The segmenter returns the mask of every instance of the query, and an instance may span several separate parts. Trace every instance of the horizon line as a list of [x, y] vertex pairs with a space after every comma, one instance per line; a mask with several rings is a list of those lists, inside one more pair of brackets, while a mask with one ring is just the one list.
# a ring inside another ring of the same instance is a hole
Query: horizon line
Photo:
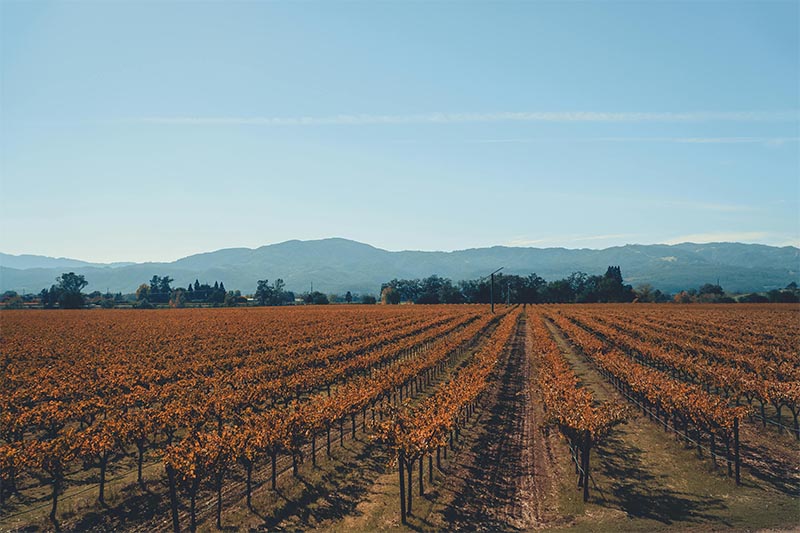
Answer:
[[[483, 246], [477, 246], [445, 250], [439, 249], [395, 249], [381, 248], [368, 243], [342, 237], [326, 237], [314, 239], [291, 239], [262, 245], [254, 247], [236, 246], [196, 252], [185, 255], [173, 260], [155, 260], [133, 261], [120, 260], [114, 261], [102, 261], [78, 259], [64, 256], [52, 256], [34, 253], [9, 253], [0, 251], [0, 254], [15, 257], [31, 256], [59, 260], [80, 261], [88, 265], [75, 265], [73, 268], [107, 267], [114, 264], [125, 263], [130, 264], [120, 267], [153, 264], [162, 264], [173, 263], [189, 257], [229, 250], [244, 250], [253, 251], [262, 248], [296, 242], [307, 243], [334, 240], [341, 240], [366, 246], [391, 253], [415, 252], [428, 253], [451, 253], [475, 250], [497, 248], [508, 248], [546, 250], [550, 249], [603, 251], [615, 248], [621, 248], [629, 246], [666, 246], [732, 244], [753, 245], [764, 246], [776, 248], [794, 248], [800, 251], [800, 243], [779, 245], [756, 242], [748, 242], [725, 240], [698, 242], [689, 240], [685, 241], [673, 239], [663, 242], [640, 243], [632, 242], [600, 248], [593, 248], [585, 246], [554, 245], [548, 246], [533, 246], [537, 241], [532, 241], [527, 245], [520, 241], [516, 245], [513, 240], [505, 243]], [[601, 237], [587, 237], [583, 239], [574, 239], [578, 242], [597, 240]], [[69, 267], [30, 267], [34, 268], [71, 268]], [[6, 266], [0, 263], [0, 267], [7, 268], [15, 268]], [[28, 268], [17, 268], [14, 270], [28, 270]]]

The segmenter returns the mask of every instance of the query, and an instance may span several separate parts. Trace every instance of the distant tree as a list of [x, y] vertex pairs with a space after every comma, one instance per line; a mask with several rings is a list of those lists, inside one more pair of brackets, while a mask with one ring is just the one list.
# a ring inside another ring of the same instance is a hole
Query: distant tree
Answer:
[[149, 289], [148, 300], [153, 302], [168, 303], [170, 299], [170, 295], [172, 291], [171, 284], [174, 280], [168, 276], [161, 277], [157, 275], [154, 275], [149, 282]]
[[150, 287], [146, 284], [141, 284], [136, 291], [136, 301], [142, 301], [146, 300], [149, 301], [150, 295]]
[[623, 282], [620, 266], [609, 266], [605, 275], [606, 278], [610, 279], [615, 281], [621, 285]]
[[522, 301], [519, 303], [536, 303], [542, 301], [542, 292], [546, 287], [547, 283], [545, 279], [535, 273], [532, 273], [526, 278], [521, 291], [522, 295]]
[[596, 281], [595, 292], [596, 290], [596, 301], [603, 302], [631, 302], [636, 296], [631, 286], [624, 285], [620, 266], [609, 266], [604, 276]]
[[787, 290], [778, 290], [776, 289], [768, 291], [767, 296], [770, 302], [775, 303], [797, 303], [800, 299], [797, 293]]
[[224, 305], [228, 307], [232, 307], [237, 306], [241, 304], [245, 304], [248, 300], [242, 296], [240, 290], [235, 291], [228, 291], [225, 296]]
[[165, 276], [161, 278], [159, 286], [159, 291], [165, 295], [169, 295], [172, 292], [171, 283], [174, 280], [168, 276]]
[[724, 291], [722, 287], [717, 284], [713, 284], [707, 283], [703, 285], [698, 289], [698, 295], [716, 295], [720, 296], [724, 295]]
[[275, 294], [279, 295], [284, 292], [285, 285], [284, 281], [280, 278], [277, 278], [273, 284], [273, 290]]
[[182, 289], [177, 289], [172, 292], [170, 297], [169, 302], [170, 307], [175, 308], [184, 308], [186, 304], [186, 291]]
[[238, 303], [233, 291], [228, 291], [225, 296], [223, 304], [226, 307], [235, 307]]
[[13, 296], [5, 297], [4, 295], [3, 301], [3, 305], [5, 309], [20, 309], [24, 308], [24, 303], [23, 298], [18, 295], [15, 292]]
[[348, 304], [353, 302], [353, 297], [350, 291], [347, 291], [345, 296], [345, 300]]
[[392, 286], [385, 286], [381, 292], [381, 302], [384, 304], [399, 304], [401, 300], [400, 292], [396, 288]]
[[724, 290], [720, 285], [707, 283], [701, 286], [697, 291], [695, 300], [704, 303], [724, 303], [721, 301], [724, 297]]
[[676, 303], [680, 303], [683, 304], [692, 303], [694, 300], [693, 296], [687, 291], [682, 291], [674, 295], [673, 301]]
[[456, 304], [465, 302], [465, 298], [456, 285], [455, 287], [449, 279], [442, 285], [440, 292], [440, 302], [447, 304]]
[[59, 300], [59, 304], [62, 308], [69, 309], [76, 309], [84, 306], [84, 297], [81, 291], [88, 283], [83, 275], [77, 275], [72, 272], [63, 274], [56, 279], [59, 292], [60, 290]]
[[226, 292], [221, 289], [220, 288], [218, 283], [215, 283], [215, 288], [211, 290], [209, 295], [206, 301], [215, 305], [221, 305], [224, 303]]
[[384, 283], [381, 287], [381, 294], [386, 287], [391, 287], [393, 292], [398, 295], [392, 298], [398, 298], [397, 303], [401, 301], [407, 301], [416, 302], [420, 300], [421, 286], [421, 281], [417, 279], [412, 280], [402, 279], [394, 279], [387, 283]]
[[9, 298], [11, 298], [15, 296], [19, 296], [17, 292], [12, 290], [6, 290], [0, 297], [0, 302], [4, 301]]
[[56, 285], [52, 285], [50, 289], [43, 289], [40, 294], [40, 299], [43, 307], [48, 309], [53, 308], [58, 304], [60, 293], [58, 288]]
[[436, 275], [431, 276], [415, 283], [417, 288], [416, 295], [412, 300], [414, 303], [423, 304], [435, 304], [440, 303], [440, 294], [443, 283], [443, 279]]
[[376, 299], [374, 296], [370, 295], [362, 295], [360, 299], [361, 304], [372, 305], [376, 303]]
[[656, 301], [655, 291], [651, 284], [644, 283], [637, 286], [634, 291], [636, 296], [640, 302], [648, 303], [652, 303]]
[[214, 295], [215, 290], [207, 283], [201, 284], [197, 279], [191, 292], [187, 291], [186, 296], [188, 301], [195, 302], [211, 302], [216, 299], [221, 301], [224, 297], [224, 293], [220, 296], [215, 298]]
[[548, 283], [546, 287], [545, 300], [550, 303], [559, 303], [572, 302], [575, 298], [575, 294], [571, 285], [568, 280], [556, 280]]
[[303, 301], [307, 304], [324, 305], [329, 304], [329, 300], [327, 295], [318, 291], [312, 291], [314, 292], [305, 293], [303, 296]]
[[74, 293], [80, 293], [82, 290], [88, 283], [83, 275], [77, 275], [72, 272], [63, 274], [56, 279], [59, 289], [65, 292]]
[[269, 284], [268, 280], [258, 280], [257, 284], [257, 288], [254, 296], [258, 304], [262, 306], [268, 305], [272, 298], [273, 288]]
[[316, 305], [325, 305], [329, 303], [329, 301], [326, 295], [320, 292], [315, 291], [312, 295], [312, 303]]

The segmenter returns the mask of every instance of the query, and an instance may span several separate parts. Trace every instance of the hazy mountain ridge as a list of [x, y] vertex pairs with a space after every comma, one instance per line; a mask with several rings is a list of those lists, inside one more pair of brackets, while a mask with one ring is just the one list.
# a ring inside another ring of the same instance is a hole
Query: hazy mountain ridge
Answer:
[[0, 252], [0, 266], [5, 267], [19, 269], [46, 268], [65, 268], [98, 267], [117, 268], [137, 264], [132, 262], [94, 263], [75, 259], [60, 257], [56, 258], [47, 256], [28, 254], [14, 255]]
[[603, 273], [608, 265], [620, 265], [626, 282], [635, 285], [645, 282], [669, 292], [717, 281], [727, 290], [746, 292], [780, 288], [792, 281], [800, 281], [800, 248], [728, 243], [661, 245], [628, 245], [604, 249], [524, 248], [501, 246], [444, 252], [405, 251], [392, 252], [350, 240], [333, 238], [313, 241], [291, 241], [255, 248], [233, 248], [192, 255], [170, 263], [99, 264], [70, 259], [0, 254], [0, 290], [36, 292], [53, 284], [56, 277], [67, 270], [85, 275], [89, 284], [87, 290], [132, 292], [155, 275], [168, 275], [176, 280], [173, 286], [185, 286], [197, 279], [203, 282], [223, 281], [228, 289], [239, 289], [246, 293], [253, 293], [258, 279], [283, 278], [290, 290], [307, 291], [313, 281], [316, 290], [341, 293], [347, 291], [376, 294], [382, 282], [395, 278], [418, 278], [435, 274], [457, 280], [480, 277], [500, 266], [505, 266], [504, 272], [525, 275], [534, 272], [548, 280], [562, 278], [575, 271]]

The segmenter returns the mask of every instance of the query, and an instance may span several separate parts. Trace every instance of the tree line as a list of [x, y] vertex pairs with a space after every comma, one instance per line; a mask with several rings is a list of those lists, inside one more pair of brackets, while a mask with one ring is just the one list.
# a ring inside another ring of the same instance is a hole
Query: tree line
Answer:
[[[55, 284], [37, 294], [21, 296], [14, 291], [7, 291], [0, 296], [0, 308], [13, 309], [38, 304], [45, 308], [75, 309], [88, 305], [109, 308], [124, 305], [145, 309], [158, 306], [183, 307], [187, 305], [234, 306], [244, 305], [277, 306], [298, 303], [310, 304], [347, 303], [375, 304], [375, 296], [353, 294], [349, 291], [343, 296], [313, 291], [298, 294], [285, 288], [285, 282], [279, 278], [270, 283], [268, 279], [258, 280], [254, 294], [249, 298], [238, 290], [228, 291], [221, 280], [203, 284], [197, 279], [185, 288], [172, 286], [174, 280], [168, 276], [153, 275], [149, 283], [142, 283], [133, 295], [93, 292], [85, 295], [82, 291], [89, 284], [84, 276], [69, 272], [58, 277]], [[609, 266], [604, 275], [590, 275], [577, 271], [562, 279], [548, 281], [534, 273], [527, 276], [502, 274], [495, 275], [493, 298], [496, 303], [604, 303], [608, 302], [689, 303], [800, 303], [800, 289], [795, 281], [783, 288], [741, 295], [730, 295], [718, 284], [707, 283], [696, 289], [684, 290], [672, 295], [646, 284], [634, 287], [624, 283], [620, 266]], [[450, 279], [434, 275], [423, 279], [394, 279], [381, 285], [380, 298], [383, 304], [415, 303], [424, 304], [490, 303], [492, 297], [491, 279], [463, 280], [455, 283]]]
[[503, 302], [516, 304], [525, 303], [587, 303], [610, 302], [630, 302], [637, 298], [632, 286], [624, 284], [620, 266], [609, 266], [604, 275], [591, 275], [581, 272], [574, 272], [566, 278], [549, 282], [534, 273], [527, 276], [500, 274], [495, 275], [493, 289], [489, 278], [465, 280], [454, 283], [449, 279], [434, 275], [423, 279], [394, 279], [381, 286], [381, 301], [388, 304], [411, 302], [419, 304], [452, 303], [489, 303], [493, 298], [496, 303]]
[[[782, 289], [773, 289], [764, 293], [753, 293], [735, 296], [730, 295], [718, 284], [705, 284], [698, 288], [681, 291], [673, 295], [646, 284], [639, 285], [635, 288], [624, 283], [620, 266], [609, 266], [604, 275], [591, 275], [581, 272], [575, 272], [563, 279], [548, 281], [534, 273], [527, 276], [495, 274], [493, 296], [495, 303], [621, 303], [625, 302], [662, 303], [800, 303], [800, 291], [796, 283], [792, 282]], [[450, 279], [434, 275], [424, 279], [394, 279], [381, 285], [381, 302], [388, 304], [398, 304], [402, 302], [421, 304], [452, 303], [490, 303], [492, 296], [491, 280], [487, 278], [460, 281], [455, 283]]]
[[335, 294], [328, 295], [318, 291], [311, 291], [298, 294], [285, 288], [285, 282], [279, 278], [270, 283], [268, 279], [258, 280], [254, 294], [249, 298], [238, 290], [230, 291], [225, 288], [224, 282], [202, 283], [197, 279], [186, 287], [173, 287], [174, 279], [168, 276], [154, 275], [148, 283], [142, 283], [133, 294], [125, 296], [120, 293], [114, 294], [95, 291], [87, 295], [81, 291], [89, 284], [84, 276], [70, 272], [61, 275], [49, 289], [43, 289], [40, 293], [23, 297], [11, 290], [0, 295], [0, 303], [3, 308], [15, 309], [25, 307], [26, 302], [30, 304], [38, 303], [45, 308], [77, 309], [89, 305], [110, 308], [121, 305], [142, 309], [150, 309], [160, 306], [179, 308], [189, 305], [203, 305], [232, 307], [242, 305], [277, 306], [299, 303], [322, 305], [330, 302], [376, 304], [376, 297], [369, 295], [353, 295], [349, 290], [343, 297]]

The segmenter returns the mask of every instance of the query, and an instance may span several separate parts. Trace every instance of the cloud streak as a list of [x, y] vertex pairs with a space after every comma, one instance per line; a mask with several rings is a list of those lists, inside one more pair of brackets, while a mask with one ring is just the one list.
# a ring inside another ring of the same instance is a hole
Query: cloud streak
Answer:
[[564, 246], [568, 243], [574, 243], [617, 240], [634, 238], [638, 234], [628, 233], [619, 233], [617, 234], [591, 235], [581, 235], [575, 234], [547, 237], [549, 238], [532, 239], [520, 237], [509, 240], [504, 245], [518, 247], [528, 247], [540, 245], [553, 246]]
[[747, 205], [699, 202], [685, 201], [668, 201], [663, 204], [670, 207], [684, 208], [702, 211], [725, 212], [731, 212], [735, 213], [740, 212], [754, 212], [758, 210], [756, 207]]
[[762, 242], [770, 236], [770, 233], [759, 231], [749, 231], [745, 232], [716, 232], [689, 234], [676, 237], [664, 241], [665, 244], [698, 243], [731, 242]]
[[[215, 117], [197, 116], [156, 116], [128, 119], [124, 122], [148, 124], [173, 125], [218, 126], [244, 125], [249, 126], [347, 126], [421, 124], [445, 124], [511, 122], [603, 123], [622, 123], [655, 122], [674, 123], [719, 121], [728, 122], [790, 122], [800, 120], [800, 110], [786, 111], [746, 111], [646, 112], [598, 112], [594, 111], [542, 112], [446, 113], [442, 112], [398, 115], [386, 114], [342, 114], [326, 116], [267, 117], [261, 116], [248, 117], [244, 116]], [[684, 142], [710, 142], [709, 140], [685, 139]]]
[[800, 143], [800, 137], [715, 137], [711, 138], [695, 137], [555, 137], [551, 138], [543, 137], [536, 138], [483, 139], [472, 140], [467, 142], [478, 144], [516, 144], [558, 142], [651, 142], [688, 144], [762, 144], [774, 146], [778, 146], [788, 143]]

